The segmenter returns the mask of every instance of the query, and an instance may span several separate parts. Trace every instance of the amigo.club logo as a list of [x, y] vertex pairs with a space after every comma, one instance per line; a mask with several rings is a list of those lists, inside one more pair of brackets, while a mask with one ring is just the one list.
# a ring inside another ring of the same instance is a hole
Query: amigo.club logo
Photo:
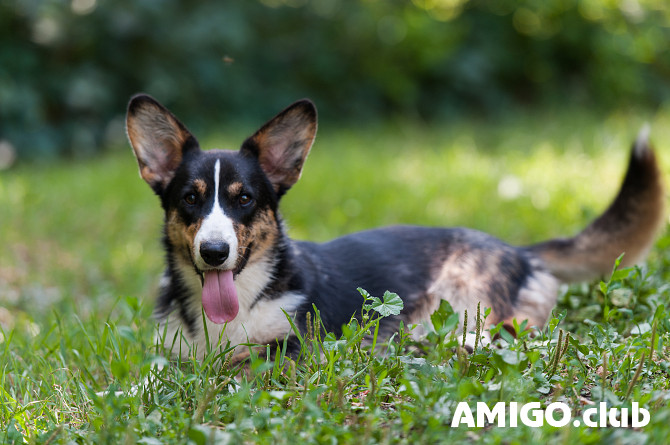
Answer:
[[[598, 406], [585, 409], [580, 417], [573, 418], [570, 407], [562, 402], [549, 403], [543, 410], [539, 401], [522, 404], [515, 402], [498, 402], [491, 408], [484, 402], [477, 402], [474, 415], [470, 405], [466, 402], [459, 402], [457, 406], [450, 427], [457, 427], [463, 425], [472, 428], [495, 424], [499, 427], [516, 427], [521, 424], [530, 427], [542, 427], [545, 423], [554, 427], [561, 427], [571, 424], [576, 427], [583, 425], [590, 427], [644, 427], [650, 422], [650, 415], [647, 409], [639, 407], [638, 402], [632, 402], [631, 408], [607, 408], [606, 402], [600, 402]], [[510, 425], [505, 425], [508, 418]]]

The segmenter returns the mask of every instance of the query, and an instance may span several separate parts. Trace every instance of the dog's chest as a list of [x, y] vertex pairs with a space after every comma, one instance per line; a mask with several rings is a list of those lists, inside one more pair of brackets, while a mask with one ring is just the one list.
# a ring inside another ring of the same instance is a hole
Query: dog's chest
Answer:
[[[197, 276], [186, 278], [189, 296], [183, 303], [186, 311], [192, 313], [196, 325], [187, 327], [180, 311], [174, 309], [161, 323], [160, 334], [165, 333], [164, 343], [167, 348], [172, 348], [172, 353], [188, 353], [193, 348], [197, 348], [197, 356], [204, 356], [208, 342], [213, 347], [219, 344], [226, 346], [228, 340], [232, 346], [249, 343], [266, 344], [291, 332], [291, 325], [287, 317], [295, 317], [296, 311], [305, 301], [305, 296], [295, 292], [288, 292], [269, 298], [261, 294], [272, 279], [272, 263], [268, 261], [260, 261], [248, 265], [235, 280], [240, 306], [239, 312], [235, 319], [223, 325], [213, 323], [206, 317], [202, 317], [201, 293], [203, 289]], [[243, 353], [246, 346], [236, 346], [235, 355]]]

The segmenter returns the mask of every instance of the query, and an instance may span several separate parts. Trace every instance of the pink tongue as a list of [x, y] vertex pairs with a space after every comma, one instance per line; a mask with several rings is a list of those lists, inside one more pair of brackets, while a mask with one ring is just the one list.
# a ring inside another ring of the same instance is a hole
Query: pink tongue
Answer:
[[213, 322], [219, 324], [232, 321], [237, 315], [239, 308], [238, 298], [233, 281], [233, 273], [231, 270], [223, 271], [214, 270], [205, 272], [202, 299], [202, 304], [208, 318]]

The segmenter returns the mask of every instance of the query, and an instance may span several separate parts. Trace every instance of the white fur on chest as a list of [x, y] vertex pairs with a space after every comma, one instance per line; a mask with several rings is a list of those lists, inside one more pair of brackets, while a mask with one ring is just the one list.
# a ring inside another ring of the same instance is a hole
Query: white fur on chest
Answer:
[[[304, 301], [304, 296], [294, 292], [287, 292], [274, 299], [261, 299], [251, 306], [272, 278], [272, 264], [268, 261], [260, 261], [249, 265], [234, 279], [239, 301], [239, 311], [234, 320], [222, 325], [215, 324], [205, 317], [206, 331], [202, 325], [203, 316], [197, 315], [196, 334], [192, 336], [183, 328], [179, 311], [174, 311], [159, 325], [159, 336], [165, 334], [164, 343], [167, 349], [172, 349], [172, 354], [185, 356], [190, 353], [191, 349], [196, 348], [196, 357], [203, 357], [206, 351], [207, 339], [213, 349], [218, 345], [225, 346], [229, 340], [231, 346], [236, 346], [234, 355], [245, 353], [246, 346], [237, 346], [245, 343], [264, 344], [287, 335], [292, 329], [284, 311], [293, 318], [296, 311]], [[192, 296], [189, 302], [188, 312], [201, 314], [202, 307], [201, 298], [202, 286], [196, 274], [185, 279]]]

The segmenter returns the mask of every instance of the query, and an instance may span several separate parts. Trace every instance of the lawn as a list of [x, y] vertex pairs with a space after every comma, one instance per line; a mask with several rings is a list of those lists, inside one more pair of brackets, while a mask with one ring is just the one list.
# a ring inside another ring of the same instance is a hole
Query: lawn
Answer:
[[[96, 159], [46, 161], [0, 173], [0, 441], [12, 443], [297, 443], [428, 443], [462, 441], [517, 443], [546, 441], [565, 442], [665, 443], [670, 432], [670, 386], [667, 377], [670, 360], [670, 286], [670, 234], [661, 236], [647, 264], [596, 282], [562, 289], [555, 315], [542, 333], [534, 338], [505, 336], [496, 343], [465, 354], [448, 306], [434, 315], [435, 332], [417, 344], [406, 337], [407, 326], [389, 344], [378, 344], [374, 354], [361, 345], [360, 334], [374, 330], [373, 318], [352, 322], [342, 338], [306, 335], [301, 360], [294, 362], [280, 354], [275, 363], [253, 358], [246, 370], [231, 366], [215, 350], [204, 360], [169, 361], [166, 352], [153, 344], [152, 301], [163, 261], [160, 246], [161, 211], [158, 200], [139, 177], [129, 146], [118, 146]], [[438, 125], [399, 121], [343, 127], [323, 122], [301, 179], [281, 203], [292, 237], [322, 241], [356, 230], [395, 223], [475, 227], [518, 245], [576, 232], [606, 207], [620, 183], [631, 142], [645, 120], [652, 124], [652, 137], [667, 172], [670, 161], [670, 109], [653, 112], [524, 112], [489, 120], [463, 119]], [[590, 428], [586, 426], [450, 427], [459, 401], [480, 402], [565, 403], [576, 417], [602, 401], [610, 408], [630, 408], [635, 401], [650, 412], [650, 424], [639, 428]], [[254, 127], [244, 125], [200, 137], [203, 147], [235, 148]]]

